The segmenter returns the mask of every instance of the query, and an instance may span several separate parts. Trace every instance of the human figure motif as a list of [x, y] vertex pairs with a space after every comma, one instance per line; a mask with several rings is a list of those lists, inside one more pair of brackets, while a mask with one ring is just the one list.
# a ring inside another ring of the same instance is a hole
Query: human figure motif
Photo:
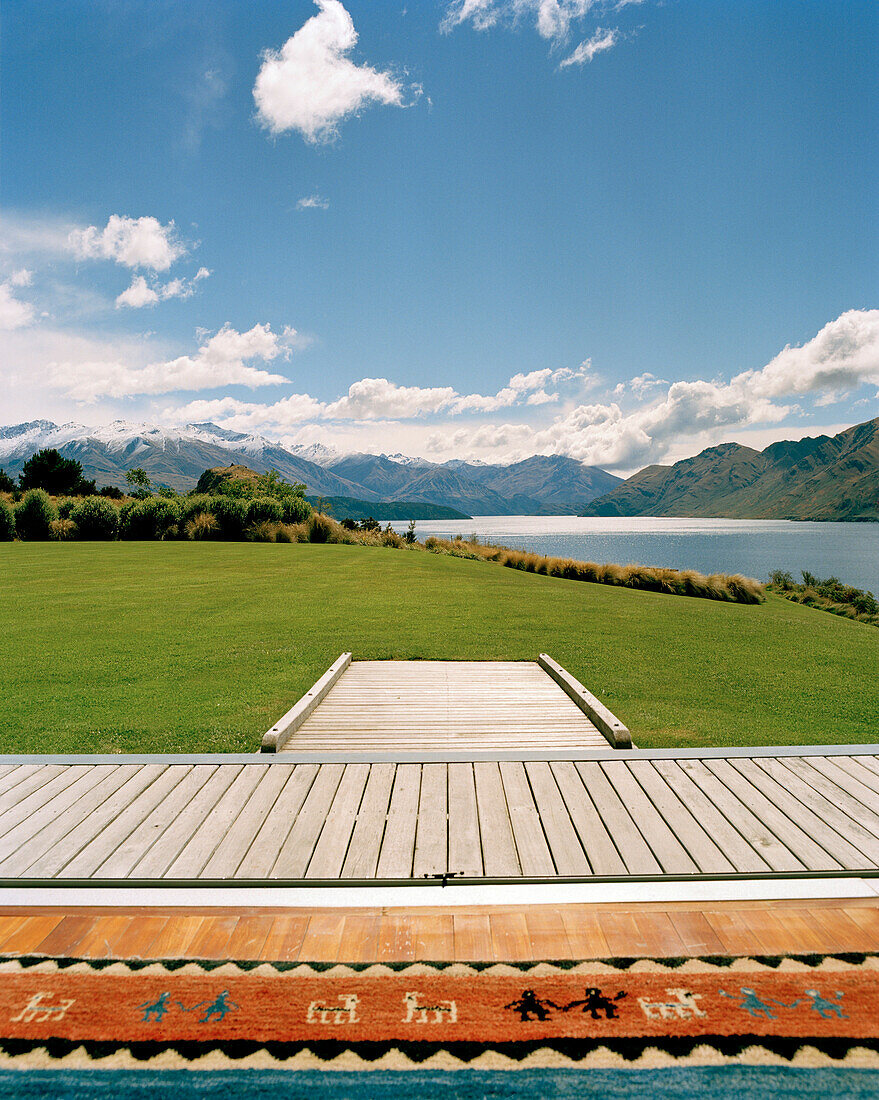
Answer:
[[208, 1002], [204, 1001], [193, 1005], [189, 1011], [193, 1011], [201, 1007], [205, 1007], [205, 1014], [197, 1021], [200, 1023], [207, 1022], [216, 1016], [218, 1020], [223, 1020], [226, 1014], [237, 1009], [238, 1005], [228, 1000], [229, 990], [224, 990], [217, 996], [213, 1002]]
[[[741, 987], [740, 991], [745, 997], [737, 1007], [746, 1011], [753, 1017], [759, 1018], [762, 1013], [767, 1019], [777, 1019], [776, 1015], [771, 1012], [770, 1004], [791, 1009], [801, 1002], [797, 1001], [788, 1004], [768, 998], [768, 1003], [760, 1000], [754, 989], [747, 987]], [[719, 989], [719, 994], [730, 999], [738, 999], [736, 995], [729, 994]]]
[[598, 1020], [600, 1011], [604, 1011], [606, 1020], [618, 1017], [617, 1007], [614, 1002], [619, 1001], [627, 996], [627, 992], [619, 991], [612, 1000], [602, 994], [600, 989], [596, 987], [588, 987], [585, 991], [585, 998], [582, 1000], [572, 1001], [562, 1009], [566, 1012], [579, 1007], [584, 1014], [589, 1013], [592, 1019]]
[[547, 1010], [547, 1007], [560, 1010], [560, 1006], [549, 1000], [538, 998], [533, 989], [525, 989], [520, 998], [505, 1006], [506, 1009], [511, 1009], [518, 1013], [522, 1022], [527, 1022], [533, 1019], [544, 1021], [549, 1018], [550, 1014]]
[[163, 992], [155, 1002], [145, 1002], [139, 1006], [143, 1011], [142, 1021], [147, 1021], [152, 1019], [160, 1023], [164, 1016], [170, 1009], [170, 992]]
[[[830, 1018], [835, 1015], [838, 1018], [848, 1018], [848, 1016], [842, 1012], [842, 1006], [836, 1002], [823, 998], [818, 990], [810, 989], [805, 991], [807, 996], [812, 1000], [811, 1006], [823, 1018]], [[836, 991], [835, 995], [837, 1001], [845, 995], [841, 991]]]

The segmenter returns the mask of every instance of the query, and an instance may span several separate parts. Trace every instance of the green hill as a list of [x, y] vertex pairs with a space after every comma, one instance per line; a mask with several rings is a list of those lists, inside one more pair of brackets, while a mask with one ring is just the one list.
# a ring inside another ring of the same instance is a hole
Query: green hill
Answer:
[[581, 514], [591, 516], [661, 516], [820, 520], [879, 520], [879, 418], [848, 429], [831, 438], [827, 436], [775, 443], [761, 452], [733, 443], [723, 444], [669, 466], [650, 466], [640, 471], [608, 493], [587, 505]]
[[347, 649], [360, 658], [533, 660], [540, 651], [549, 652], [617, 713], [641, 747], [863, 742], [873, 740], [879, 724], [879, 679], [868, 674], [876, 665], [876, 629], [770, 596], [762, 606], [730, 604], [558, 579], [427, 553], [343, 545], [234, 543], [26, 543], [0, 544], [4, 630], [0, 634], [3, 699], [0, 751], [8, 753], [256, 751], [261, 734]]

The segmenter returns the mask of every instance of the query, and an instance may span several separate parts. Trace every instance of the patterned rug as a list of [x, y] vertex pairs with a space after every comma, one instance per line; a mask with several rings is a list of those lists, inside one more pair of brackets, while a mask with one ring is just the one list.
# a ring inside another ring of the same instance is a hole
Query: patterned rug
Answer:
[[688, 1066], [839, 1067], [866, 1071], [879, 1069], [879, 956], [841, 955], [774, 958], [648, 959], [526, 964], [307, 965], [303, 964], [102, 961], [0, 957], [0, 1070], [114, 1069], [404, 1070], [557, 1071], [567, 1067], [650, 1069]]

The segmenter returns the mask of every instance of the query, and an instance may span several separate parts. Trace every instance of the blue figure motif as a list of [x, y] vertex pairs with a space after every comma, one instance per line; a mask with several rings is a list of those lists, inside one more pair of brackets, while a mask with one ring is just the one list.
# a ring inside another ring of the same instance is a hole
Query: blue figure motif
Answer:
[[[811, 1007], [818, 1012], [821, 1017], [826, 1019], [834, 1016], [844, 1019], [849, 1017], [842, 1012], [842, 1006], [836, 1002], [826, 999], [821, 996], [820, 992], [814, 989], [805, 990], [807, 996], [812, 1000]], [[837, 1001], [845, 995], [841, 991], [836, 991], [835, 995]]]
[[[746, 1011], [753, 1017], [759, 1018], [762, 1013], [767, 1019], [777, 1019], [776, 1015], [772, 1013], [770, 1005], [788, 1008], [794, 1007], [799, 1001], [788, 1004], [770, 999], [768, 1003], [760, 1000], [754, 989], [747, 987], [741, 987], [740, 991], [745, 997], [737, 1007]], [[736, 996], [719, 989], [719, 994], [725, 997], [736, 1000]]]
[[217, 996], [213, 1002], [202, 1001], [194, 1005], [188, 1011], [193, 1011], [199, 1008], [204, 1008], [205, 1012], [203, 1016], [199, 1018], [198, 1023], [208, 1022], [214, 1017], [222, 1021], [228, 1013], [238, 1009], [238, 1005], [228, 1000], [229, 994], [229, 990], [224, 990]]
[[165, 1014], [169, 1011], [170, 1007], [169, 1000], [170, 996], [170, 992], [163, 992], [155, 1002], [145, 1002], [139, 1006], [143, 1011], [142, 1021], [147, 1021], [152, 1019], [158, 1022], [162, 1021]]

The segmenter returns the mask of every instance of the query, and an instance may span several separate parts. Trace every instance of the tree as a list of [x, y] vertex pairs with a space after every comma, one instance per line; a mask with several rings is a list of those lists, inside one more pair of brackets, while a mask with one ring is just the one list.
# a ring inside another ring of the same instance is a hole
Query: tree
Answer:
[[126, 473], [126, 480], [132, 488], [132, 496], [138, 499], [144, 499], [152, 495], [152, 484], [145, 470], [141, 468], [131, 468]]
[[12, 478], [7, 474], [3, 468], [0, 468], [0, 492], [14, 492], [15, 488], [15, 484]]
[[20, 477], [20, 486], [22, 490], [41, 488], [54, 495], [74, 495], [81, 494], [83, 486], [88, 486], [82, 476], [82, 465], [73, 459], [64, 458], [56, 449], [43, 449], [30, 457], [23, 465]]

